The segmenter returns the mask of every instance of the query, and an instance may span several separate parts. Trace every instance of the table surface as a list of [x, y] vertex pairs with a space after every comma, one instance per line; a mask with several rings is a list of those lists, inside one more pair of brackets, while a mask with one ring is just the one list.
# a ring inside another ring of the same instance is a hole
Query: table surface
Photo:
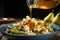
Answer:
[[[60, 31], [59, 31], [56, 36], [48, 40], [60, 40]], [[2, 33], [0, 33], [0, 40], [7, 40], [7, 37], [6, 39], [3, 35], [2, 37]], [[4, 25], [3, 23], [2, 25]], [[0, 24], [0, 26], [1, 26], [1, 25]]]

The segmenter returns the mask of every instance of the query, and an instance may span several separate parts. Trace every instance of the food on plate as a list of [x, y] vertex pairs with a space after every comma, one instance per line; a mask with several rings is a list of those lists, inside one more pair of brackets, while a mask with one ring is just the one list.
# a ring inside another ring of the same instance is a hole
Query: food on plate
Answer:
[[[34, 18], [30, 18], [29, 16], [26, 16], [26, 18], [23, 18], [20, 22], [12, 24], [12, 26], [8, 26], [7, 30], [6, 28], [6, 33], [10, 34], [14, 34], [19, 35], [17, 34], [21, 35], [19, 34], [24, 35], [31, 35], [44, 34], [48, 34], [52, 32], [54, 32], [54, 30], [51, 23], [49, 23], [45, 24], [43, 20], [38, 19]], [[52, 18], [50, 16], [54, 17], [53, 16], [52, 12], [49, 17]], [[48, 20], [49, 20], [49, 19], [48, 18]]]
[[52, 21], [54, 17], [54, 13], [52, 12], [50, 13], [49, 14], [49, 15], [44, 18], [44, 22], [52, 22]]
[[59, 25], [60, 27], [60, 11], [55, 17], [53, 20], [53, 23]]

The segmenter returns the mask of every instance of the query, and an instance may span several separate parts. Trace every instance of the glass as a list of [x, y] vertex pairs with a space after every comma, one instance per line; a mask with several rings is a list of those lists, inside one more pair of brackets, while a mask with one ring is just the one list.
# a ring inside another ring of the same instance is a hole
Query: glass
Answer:
[[26, 0], [27, 4], [28, 8], [29, 6], [30, 14], [31, 19], [32, 17], [32, 8], [45, 9], [50, 9], [54, 8], [58, 5], [60, 0]]

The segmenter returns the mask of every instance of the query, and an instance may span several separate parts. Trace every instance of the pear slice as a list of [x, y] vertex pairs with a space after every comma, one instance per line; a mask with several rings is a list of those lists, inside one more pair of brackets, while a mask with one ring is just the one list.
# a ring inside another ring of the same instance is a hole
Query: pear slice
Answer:
[[50, 22], [51, 23], [54, 17], [54, 13], [52, 12], [50, 13], [49, 14], [49, 15], [44, 18], [44, 22]]
[[52, 22], [52, 23], [56, 24], [60, 26], [60, 11], [55, 17]]

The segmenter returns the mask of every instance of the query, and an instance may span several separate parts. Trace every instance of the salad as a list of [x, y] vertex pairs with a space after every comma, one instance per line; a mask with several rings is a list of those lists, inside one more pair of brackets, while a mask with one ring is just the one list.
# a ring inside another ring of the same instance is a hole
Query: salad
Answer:
[[44, 21], [37, 18], [38, 19], [34, 18], [30, 18], [29, 16], [26, 16], [26, 18], [23, 18], [20, 22], [12, 24], [12, 26], [8, 26], [7, 30], [6, 28], [6, 33], [10, 34], [23, 35], [31, 35], [44, 34], [48, 34], [52, 32], [54, 32], [54, 30], [51, 23], [45, 23]]

